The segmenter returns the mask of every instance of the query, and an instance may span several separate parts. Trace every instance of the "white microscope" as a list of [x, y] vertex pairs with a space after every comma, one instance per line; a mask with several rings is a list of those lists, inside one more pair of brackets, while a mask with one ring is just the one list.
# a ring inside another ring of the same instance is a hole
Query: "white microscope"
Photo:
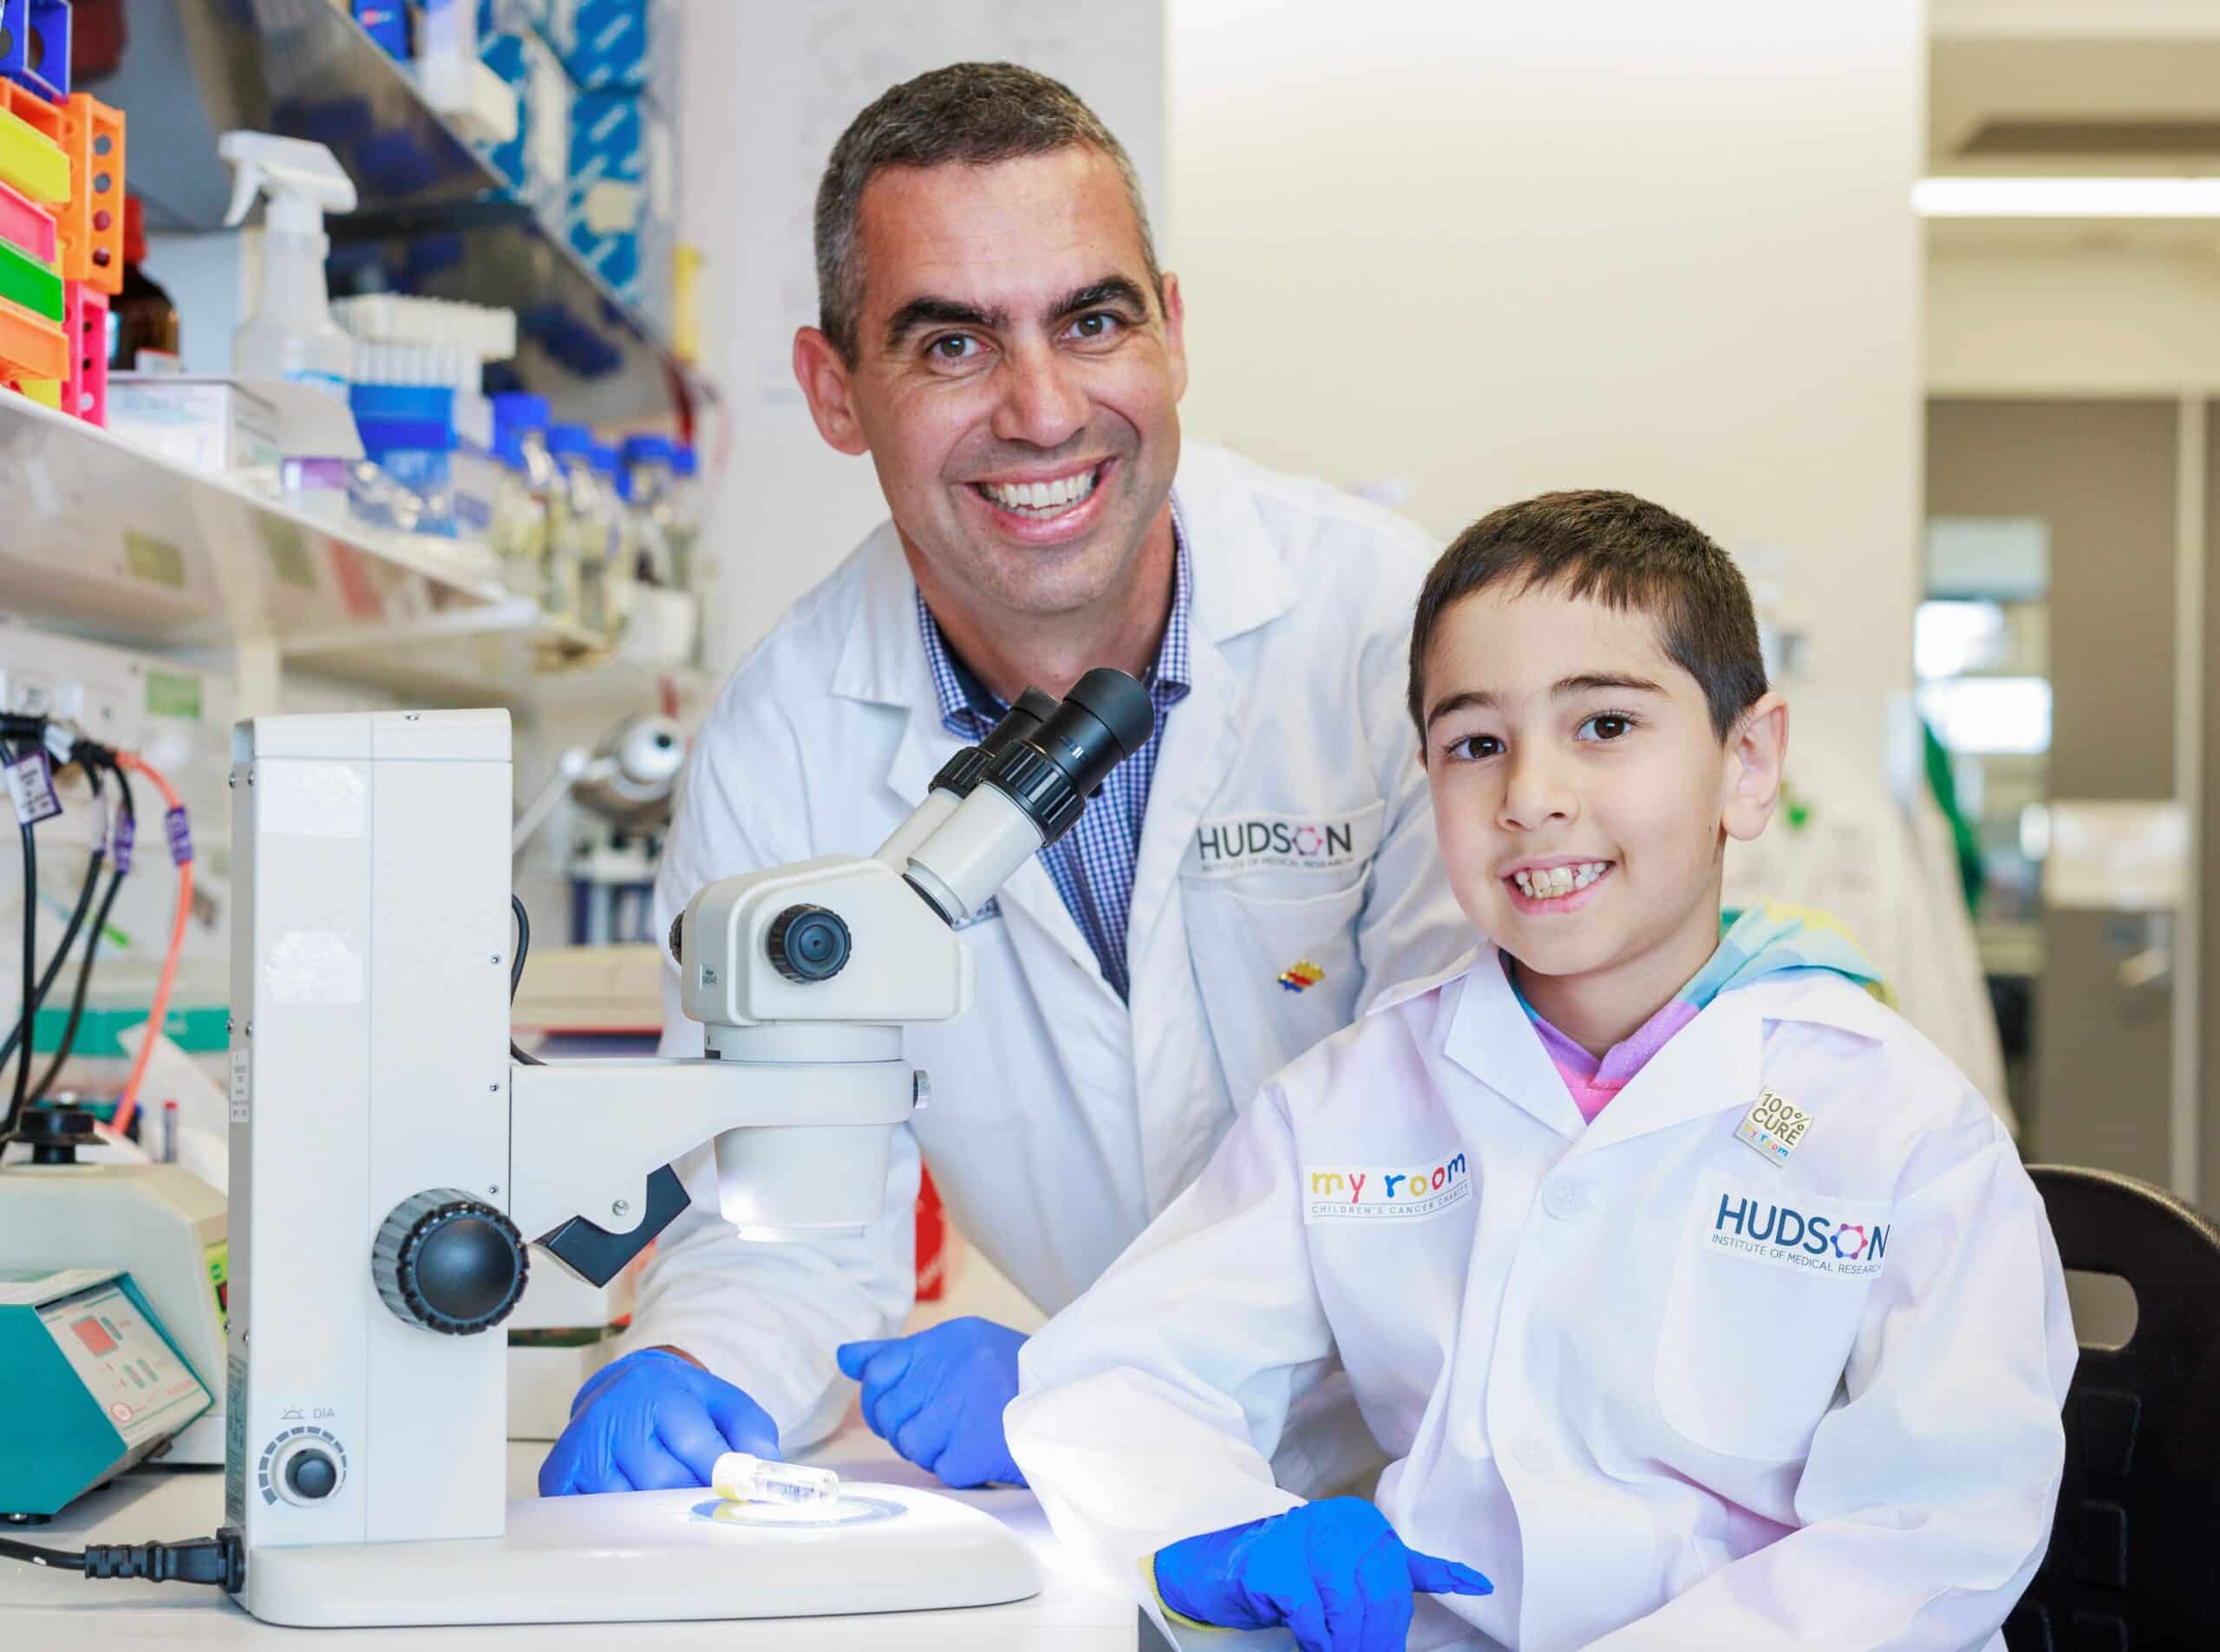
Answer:
[[753, 1237], [860, 1227], [879, 1214], [891, 1133], [928, 1097], [926, 1077], [904, 1060], [902, 1026], [960, 1015], [973, 996], [972, 959], [955, 932], [1026, 859], [1071, 826], [1108, 771], [1147, 739], [1154, 714], [1132, 677], [1095, 670], [1061, 703], [1030, 691], [985, 741], [946, 764], [927, 800], [872, 857], [830, 857], [722, 879], [696, 894], [671, 930], [687, 1015], [705, 1023], [705, 1058], [522, 1064], [509, 1055], [511, 730], [503, 711], [275, 716], [243, 722], [234, 735], [234, 921], [226, 1515], [246, 1551], [242, 1604], [264, 1621], [297, 1626], [508, 1623], [800, 1616], [977, 1605], [1026, 1598], [1040, 1587], [1032, 1558], [996, 1521], [955, 1500], [898, 1486], [849, 1485], [833, 1525], [735, 1521], [702, 1490], [505, 1501], [506, 1338], [493, 1334], [525, 1287], [529, 1243], [595, 1284], [633, 1258], [688, 1203], [671, 1159], [713, 1142], [723, 1214]]

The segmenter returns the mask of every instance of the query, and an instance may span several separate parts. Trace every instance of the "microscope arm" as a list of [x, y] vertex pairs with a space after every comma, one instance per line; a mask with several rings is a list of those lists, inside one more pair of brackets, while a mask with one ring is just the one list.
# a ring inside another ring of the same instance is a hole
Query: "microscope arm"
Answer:
[[758, 1062], [695, 1058], [653, 1058], [517, 1065], [511, 1068], [511, 1215], [519, 1231], [591, 1283], [604, 1283], [651, 1241], [689, 1203], [670, 1162], [728, 1132], [761, 1128], [891, 1126], [906, 1121], [914, 1105], [916, 1077], [907, 1066], [888, 1061]]

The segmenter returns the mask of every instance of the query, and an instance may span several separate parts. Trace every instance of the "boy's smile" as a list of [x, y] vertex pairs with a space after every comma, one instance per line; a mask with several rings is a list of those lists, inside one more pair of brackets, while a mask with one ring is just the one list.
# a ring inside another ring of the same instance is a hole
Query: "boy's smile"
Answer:
[[1521, 964], [1520, 985], [1537, 1011], [1597, 1054], [1636, 1029], [1703, 965], [1717, 945], [1722, 853], [1726, 837], [1754, 838], [1772, 812], [1786, 736], [1786, 708], [1777, 695], [1760, 699], [1720, 741], [1697, 680], [1666, 654], [1653, 616], [1512, 582], [1463, 597], [1442, 615], [1425, 660], [1425, 752], [1442, 856], [1459, 904], [1474, 924]]

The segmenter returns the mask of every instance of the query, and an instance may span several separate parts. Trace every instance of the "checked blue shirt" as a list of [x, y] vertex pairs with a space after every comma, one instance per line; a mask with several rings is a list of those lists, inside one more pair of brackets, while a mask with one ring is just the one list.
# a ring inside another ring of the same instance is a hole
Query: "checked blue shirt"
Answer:
[[[1185, 539], [1174, 501], [1175, 578], [1172, 607], [1159, 652], [1146, 683], [1156, 714], [1154, 728], [1143, 748], [1113, 769], [1076, 825], [1061, 840], [1041, 852], [1040, 859], [1099, 962], [1103, 976], [1122, 1000], [1128, 998], [1127, 930], [1139, 837], [1168, 709], [1189, 693], [1188, 661], [1191, 573]], [[916, 601], [917, 619], [945, 729], [969, 743], [983, 738], [1009, 709], [953, 652], [920, 593]]]

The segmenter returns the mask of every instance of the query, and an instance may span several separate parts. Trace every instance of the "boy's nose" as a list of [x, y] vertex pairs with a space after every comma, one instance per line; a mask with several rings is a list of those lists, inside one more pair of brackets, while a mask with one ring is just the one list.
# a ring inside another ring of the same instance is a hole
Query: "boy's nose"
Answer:
[[1577, 799], [1541, 754], [1522, 754], [1513, 752], [1507, 773], [1498, 824], [1505, 830], [1532, 831], [1553, 822], [1569, 821], [1577, 817]]

